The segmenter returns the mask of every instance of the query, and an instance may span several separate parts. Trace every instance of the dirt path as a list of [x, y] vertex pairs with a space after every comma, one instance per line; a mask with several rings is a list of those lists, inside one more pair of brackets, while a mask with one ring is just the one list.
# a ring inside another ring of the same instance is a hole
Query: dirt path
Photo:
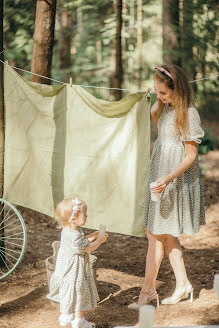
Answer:
[[[219, 271], [219, 151], [213, 151], [202, 157], [201, 162], [206, 168], [203, 180], [206, 192], [206, 200], [207, 208], [206, 212], [207, 224], [201, 228], [200, 232], [192, 236], [182, 236], [180, 240], [184, 250], [184, 257], [189, 277], [195, 289], [195, 299], [193, 303], [185, 300], [175, 305], [163, 305], [156, 310], [154, 326], [161, 326], [215, 325], [219, 325], [219, 301], [213, 288], [213, 281], [214, 273]], [[19, 208], [26, 222], [28, 233], [28, 247], [27, 252], [19, 268], [4, 280], [0, 282], [0, 328], [58, 328], [57, 319], [60, 311], [50, 303], [45, 297], [48, 291], [44, 259], [52, 253], [51, 243], [59, 238], [59, 232], [56, 232], [53, 220], [43, 215], [27, 209]], [[87, 318], [95, 322], [99, 328], [109, 328], [118, 325], [133, 325], [137, 323], [138, 313], [127, 309], [127, 305], [135, 300], [140, 290], [144, 275], [145, 255], [147, 244], [146, 239], [127, 236], [111, 233], [108, 245], [104, 245], [95, 253], [98, 257], [97, 266], [97, 284], [101, 301], [96, 310], [90, 313]], [[174, 291], [174, 277], [167, 258], [165, 258], [162, 263], [158, 278], [157, 289], [161, 300]]]

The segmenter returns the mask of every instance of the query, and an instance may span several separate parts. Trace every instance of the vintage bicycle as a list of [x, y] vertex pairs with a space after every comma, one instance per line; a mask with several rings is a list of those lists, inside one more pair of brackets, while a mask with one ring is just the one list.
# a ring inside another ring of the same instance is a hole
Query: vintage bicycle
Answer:
[[3, 279], [14, 271], [21, 261], [24, 255], [26, 249], [27, 243], [27, 236], [26, 227], [23, 219], [21, 215], [15, 207], [7, 201], [1, 198], [0, 199], [0, 279]]

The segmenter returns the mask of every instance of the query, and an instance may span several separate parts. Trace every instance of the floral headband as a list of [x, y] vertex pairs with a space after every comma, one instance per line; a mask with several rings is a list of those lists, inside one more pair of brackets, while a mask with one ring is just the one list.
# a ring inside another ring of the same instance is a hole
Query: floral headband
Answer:
[[81, 203], [81, 201], [77, 198], [73, 199], [72, 198], [72, 202], [74, 205], [72, 209], [72, 214], [70, 218], [69, 217], [69, 222], [74, 221], [75, 217], [75, 215], [79, 210], [80, 212], [80, 209], [78, 205], [82, 204]]
[[159, 66], [154, 68], [158, 70], [163, 73], [164, 73], [168, 76], [173, 80], [173, 78], [170, 72], [169, 72], [164, 68]]

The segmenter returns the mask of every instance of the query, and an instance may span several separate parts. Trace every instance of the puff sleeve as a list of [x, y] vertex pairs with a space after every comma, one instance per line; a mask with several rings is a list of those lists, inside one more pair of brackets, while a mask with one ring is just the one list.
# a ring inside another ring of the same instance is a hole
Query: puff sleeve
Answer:
[[86, 254], [86, 250], [89, 244], [88, 240], [84, 238], [84, 234], [79, 234], [75, 240], [73, 242], [73, 253], [76, 254], [81, 255], [79, 256], [84, 256]]
[[199, 144], [200, 144], [204, 135], [204, 132], [201, 126], [201, 122], [200, 117], [198, 112], [194, 106], [190, 106], [188, 110], [188, 123], [189, 127], [188, 132], [186, 137], [181, 136], [180, 139], [182, 141], [193, 141]]

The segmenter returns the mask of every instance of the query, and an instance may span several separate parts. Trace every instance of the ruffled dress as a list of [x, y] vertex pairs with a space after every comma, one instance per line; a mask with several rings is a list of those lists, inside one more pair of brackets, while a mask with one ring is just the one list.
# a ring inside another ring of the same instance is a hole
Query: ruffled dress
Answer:
[[85, 239], [83, 231], [81, 227], [78, 227], [78, 230], [74, 230], [64, 227], [61, 233], [61, 240], [56, 262], [55, 270], [51, 277], [49, 289], [50, 291], [46, 298], [56, 302], [60, 303], [60, 312], [63, 314], [70, 314], [76, 311], [87, 311], [95, 308], [99, 299], [88, 254], [86, 250], [89, 244], [87, 239]]
[[201, 225], [205, 224], [205, 209], [203, 185], [201, 179], [198, 156], [192, 166], [181, 175], [168, 185], [162, 193], [160, 199], [156, 202], [151, 200], [151, 196], [149, 187], [150, 183], [170, 173], [179, 166], [186, 154], [183, 141], [194, 141], [199, 144], [204, 135], [204, 131], [201, 127], [200, 117], [195, 107], [191, 104], [188, 109], [188, 116], [189, 132], [186, 139], [181, 136], [179, 132], [174, 132], [174, 120], [175, 110], [166, 104], [158, 121], [158, 137], [155, 142], [151, 157], [149, 178], [146, 187], [145, 210], [145, 225], [150, 232], [155, 235], [166, 234], [170, 234], [177, 237], [184, 233], [190, 235], [199, 231]]

